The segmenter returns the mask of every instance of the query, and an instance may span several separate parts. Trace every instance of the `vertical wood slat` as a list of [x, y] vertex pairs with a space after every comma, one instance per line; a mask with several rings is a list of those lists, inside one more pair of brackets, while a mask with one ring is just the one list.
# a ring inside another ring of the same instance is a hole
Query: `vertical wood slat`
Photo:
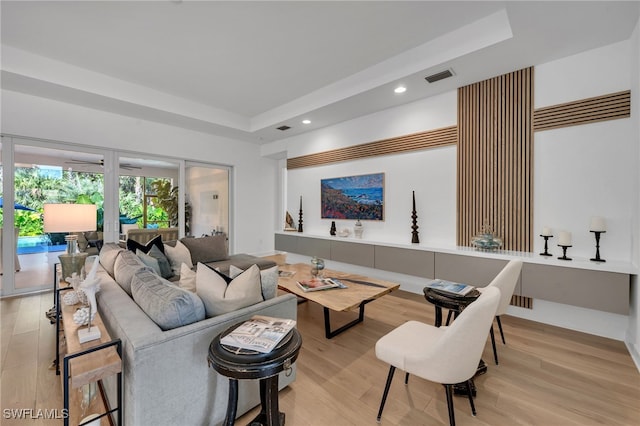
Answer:
[[532, 115], [533, 111], [532, 84], [533, 68], [527, 68], [467, 86], [458, 89], [458, 194], [457, 245], [470, 246], [471, 237], [482, 231], [485, 222], [493, 227], [494, 232], [503, 238], [503, 248], [509, 250], [532, 251], [531, 225], [532, 207]]

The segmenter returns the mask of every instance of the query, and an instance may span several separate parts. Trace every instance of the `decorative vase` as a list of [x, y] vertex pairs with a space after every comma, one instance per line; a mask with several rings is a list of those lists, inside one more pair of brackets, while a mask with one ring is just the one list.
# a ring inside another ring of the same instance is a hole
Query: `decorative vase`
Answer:
[[311, 259], [312, 268], [311, 266], [311, 273], [312, 277], [317, 278], [322, 278], [322, 271], [325, 267], [324, 260], [315, 256]]
[[363, 226], [359, 219], [358, 219], [355, 224], [354, 227], [354, 233], [355, 237], [361, 239], [363, 234]]

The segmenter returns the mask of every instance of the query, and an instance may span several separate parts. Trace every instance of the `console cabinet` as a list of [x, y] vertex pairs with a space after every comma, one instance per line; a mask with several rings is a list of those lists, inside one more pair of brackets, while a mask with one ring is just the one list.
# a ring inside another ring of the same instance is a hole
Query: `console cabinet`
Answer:
[[486, 286], [512, 258], [521, 258], [524, 263], [522, 272], [514, 293], [515, 295], [625, 315], [629, 314], [630, 286], [631, 275], [636, 273], [631, 266], [622, 263], [614, 266], [610, 262], [599, 264], [587, 261], [566, 262], [542, 258], [530, 253], [502, 252], [479, 252], [463, 248], [441, 249], [427, 248], [413, 245], [391, 244], [361, 240], [339, 239], [335, 237], [312, 236], [298, 233], [275, 233], [275, 248], [282, 251], [310, 256], [317, 256], [329, 260], [430, 279], [439, 278], [466, 283], [479, 287]]

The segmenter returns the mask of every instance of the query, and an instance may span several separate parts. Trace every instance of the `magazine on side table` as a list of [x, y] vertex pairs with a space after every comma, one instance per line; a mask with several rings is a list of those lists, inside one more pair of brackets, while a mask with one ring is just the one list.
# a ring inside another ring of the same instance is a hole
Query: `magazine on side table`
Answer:
[[281, 340], [285, 338], [290, 331], [295, 327], [297, 321], [290, 319], [285, 319], [256, 315], [244, 322], [231, 332], [219, 340], [222, 345], [238, 348], [252, 350], [263, 353], [268, 353], [276, 347]]
[[470, 285], [438, 279], [436, 279], [427, 284], [427, 287], [440, 292], [457, 296], [465, 296], [471, 292], [476, 288]]

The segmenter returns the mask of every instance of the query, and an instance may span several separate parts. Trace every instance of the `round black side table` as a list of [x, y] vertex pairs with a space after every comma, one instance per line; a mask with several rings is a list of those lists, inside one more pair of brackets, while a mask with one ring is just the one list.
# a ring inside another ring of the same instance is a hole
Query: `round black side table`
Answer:
[[213, 339], [209, 347], [208, 358], [209, 366], [222, 375], [229, 378], [229, 397], [224, 426], [234, 425], [237, 409], [239, 379], [259, 379], [261, 410], [257, 417], [251, 421], [250, 425], [284, 426], [286, 414], [279, 412], [278, 395], [278, 374], [283, 371], [290, 370], [298, 355], [302, 342], [301, 337], [297, 329], [292, 329], [276, 348], [267, 354], [250, 351], [246, 353], [239, 353], [221, 344], [220, 339], [243, 323], [237, 323]]

